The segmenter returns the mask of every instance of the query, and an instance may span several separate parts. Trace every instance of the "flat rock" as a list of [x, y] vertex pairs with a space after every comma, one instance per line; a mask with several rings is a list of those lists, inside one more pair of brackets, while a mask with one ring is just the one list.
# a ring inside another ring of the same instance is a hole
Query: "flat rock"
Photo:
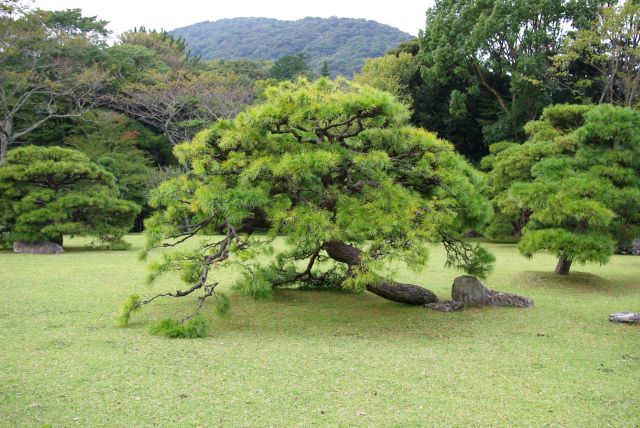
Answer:
[[640, 238], [636, 238], [631, 241], [632, 242], [617, 244], [615, 254], [628, 255], [640, 255]]
[[20, 241], [13, 242], [13, 249], [14, 253], [41, 254], [54, 254], [56, 255], [64, 252], [63, 247], [58, 244], [52, 242], [46, 241], [39, 242], [35, 243], [24, 242]]
[[528, 307], [533, 306], [533, 301], [529, 297], [492, 290], [484, 286], [476, 277], [468, 275], [465, 275], [455, 278], [452, 288], [452, 301], [462, 302], [466, 306], [497, 306]]
[[627, 323], [633, 323], [640, 324], [640, 313], [622, 312], [618, 312], [613, 314], [609, 315], [608, 319], [612, 322]]
[[459, 311], [464, 309], [464, 303], [455, 301], [447, 300], [449, 301], [441, 301], [434, 303], [426, 304], [424, 307], [443, 312], [448, 312]]

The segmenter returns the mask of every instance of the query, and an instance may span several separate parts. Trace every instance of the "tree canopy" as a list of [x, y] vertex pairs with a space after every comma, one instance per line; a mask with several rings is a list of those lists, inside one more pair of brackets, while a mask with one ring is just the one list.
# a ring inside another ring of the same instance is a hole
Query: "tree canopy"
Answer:
[[597, 15], [588, 25], [568, 35], [564, 43], [562, 52], [554, 58], [559, 77], [582, 99], [592, 98], [600, 103], [604, 102], [626, 106], [636, 106], [640, 81], [640, 71], [638, 64], [640, 57], [640, 4], [635, 1], [624, 1], [607, 4], [599, 10]]
[[269, 77], [280, 81], [287, 80], [292, 80], [298, 77], [312, 77], [313, 75], [311, 68], [307, 63], [307, 56], [301, 53], [301, 54], [285, 56], [275, 61], [269, 72]]
[[108, 31], [104, 28], [107, 22], [91, 17], [83, 17], [78, 9], [55, 11], [29, 10], [4, 2], [4, 13], [0, 13], [0, 167], [3, 162], [8, 149], [47, 123], [57, 118], [76, 117], [93, 105], [93, 94], [104, 86], [105, 74], [95, 65], [100, 57], [100, 48], [105, 42]]
[[[268, 297], [274, 287], [294, 284], [365, 289], [388, 299], [420, 305], [437, 299], [431, 292], [417, 285], [396, 283], [389, 270], [392, 260], [418, 270], [424, 268], [430, 243], [443, 242], [449, 254], [448, 264], [480, 276], [486, 275], [493, 257], [483, 249], [459, 240], [466, 228], [479, 227], [491, 215], [488, 201], [479, 195], [484, 179], [461, 157], [454, 152], [450, 144], [427, 131], [408, 126], [409, 111], [388, 93], [344, 81], [321, 79], [313, 83], [301, 80], [266, 89], [265, 102], [239, 115], [232, 121], [220, 121], [174, 151], [189, 173], [165, 182], [153, 191], [150, 202], [156, 211], [146, 224], [147, 252], [156, 247], [177, 246], [194, 236], [223, 230], [222, 239], [206, 239], [198, 246], [165, 254], [161, 262], [152, 263], [150, 281], [167, 272], [177, 271], [190, 288], [141, 301], [135, 296], [125, 306], [122, 319], [126, 321], [132, 311], [160, 296], [179, 297], [199, 291], [200, 304], [213, 294], [224, 307], [226, 301], [217, 289], [216, 269], [238, 262], [245, 274], [236, 286], [255, 298]], [[285, 236], [286, 250], [270, 246], [277, 234]], [[268, 229], [270, 239], [251, 237], [253, 230]], [[268, 255], [266, 264], [259, 254]]]
[[86, 121], [74, 128], [72, 135], [65, 140], [65, 145], [79, 151], [88, 156], [91, 161], [103, 167], [113, 175], [121, 197], [142, 206], [146, 203], [147, 184], [150, 164], [150, 160], [142, 149], [146, 136], [137, 130], [133, 121], [122, 115], [108, 111], [93, 111], [85, 115]]
[[477, 129], [474, 133], [462, 136], [465, 145], [480, 144], [480, 138], [488, 144], [504, 140], [523, 141], [525, 137], [522, 127], [527, 122], [538, 118], [544, 107], [553, 103], [572, 101], [573, 93], [560, 85], [552, 69], [553, 57], [560, 52], [566, 33], [584, 27], [597, 12], [600, 2], [552, 0], [529, 1], [525, 0], [510, 1], [498, 0], [481, 1], [475, 0], [438, 0], [427, 13], [426, 27], [420, 38], [420, 56], [423, 77], [430, 91], [445, 98], [436, 97], [434, 106], [421, 106], [439, 127], [451, 122], [455, 128], [449, 131], [456, 135], [456, 129]]
[[491, 167], [489, 174], [490, 188], [497, 214], [493, 221], [493, 232], [505, 234], [515, 223], [523, 230], [519, 248], [528, 257], [543, 249], [552, 252], [559, 258], [557, 273], [567, 274], [572, 262], [607, 262], [617, 242], [627, 242], [640, 235], [640, 140], [635, 130], [640, 126], [640, 113], [634, 110], [604, 105], [593, 107], [585, 106], [557, 105], [546, 109], [539, 121], [529, 123], [525, 128], [531, 137], [522, 145], [503, 145], [496, 155], [485, 163]]
[[7, 156], [5, 165], [0, 168], [0, 224], [4, 225], [6, 232], [1, 238], [6, 242], [19, 241], [30, 242], [51, 241], [62, 245], [63, 235], [94, 236], [102, 243], [112, 246], [121, 244], [121, 238], [130, 228], [140, 209], [138, 205], [120, 198], [113, 176], [103, 168], [90, 161], [86, 155], [74, 150], [56, 147], [23, 146], [10, 151]]

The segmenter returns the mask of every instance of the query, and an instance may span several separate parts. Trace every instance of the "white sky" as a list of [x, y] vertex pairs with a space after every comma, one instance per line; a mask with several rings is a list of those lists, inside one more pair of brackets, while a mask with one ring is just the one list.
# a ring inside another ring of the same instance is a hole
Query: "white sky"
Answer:
[[266, 17], [287, 20], [301, 19], [307, 16], [318, 17], [341, 17], [370, 19], [399, 28], [404, 31], [415, 35], [424, 27], [426, 10], [433, 4], [433, 0], [360, 0], [356, 1], [344, 0], [287, 0], [171, 0], [34, 0], [35, 6], [42, 9], [55, 10], [74, 8], [82, 8], [84, 15], [97, 16], [110, 22], [108, 29], [118, 33], [143, 25], [149, 29], [163, 29], [168, 30], [207, 20], [212, 21], [224, 18], [245, 17]]

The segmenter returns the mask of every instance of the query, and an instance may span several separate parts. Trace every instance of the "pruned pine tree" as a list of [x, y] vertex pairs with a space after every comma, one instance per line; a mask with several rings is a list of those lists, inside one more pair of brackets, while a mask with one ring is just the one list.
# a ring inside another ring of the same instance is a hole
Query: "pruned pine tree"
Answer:
[[31, 243], [50, 241], [62, 245], [64, 235], [92, 236], [113, 249], [123, 245], [121, 238], [131, 227], [140, 209], [138, 205], [120, 198], [113, 175], [102, 167], [94, 163], [85, 155], [75, 150], [56, 147], [25, 146], [11, 150], [6, 157], [6, 163], [0, 170], [0, 222], [5, 229], [0, 238], [3, 242], [21, 241]]
[[[640, 141], [637, 130], [640, 125], [640, 112], [631, 109], [604, 105], [595, 107], [585, 106], [557, 105], [546, 109], [540, 121], [530, 122], [526, 127], [531, 138], [523, 145], [511, 145], [495, 155], [490, 163], [492, 170], [489, 174], [490, 185], [496, 192], [493, 199], [497, 213], [494, 222], [509, 221], [514, 224], [526, 216], [518, 249], [529, 258], [539, 251], [550, 251], [559, 258], [555, 272], [562, 275], [568, 274], [573, 263], [607, 263], [617, 243], [626, 243], [640, 235]], [[494, 230], [501, 229], [494, 224]]]
[[[443, 242], [448, 252], [448, 264], [480, 277], [487, 273], [493, 258], [485, 249], [460, 241], [461, 233], [484, 222], [490, 214], [489, 202], [480, 195], [484, 179], [447, 143], [433, 134], [407, 125], [409, 111], [388, 93], [342, 80], [321, 79], [310, 84], [303, 79], [267, 89], [264, 102], [239, 115], [234, 121], [221, 121], [175, 149], [177, 158], [190, 172], [161, 184], [152, 194], [150, 202], [157, 210], [147, 222], [145, 254], [158, 247], [187, 247], [163, 253], [161, 260], [151, 263], [150, 282], [166, 272], [178, 272], [188, 285], [184, 290], [158, 294], [143, 301], [134, 295], [124, 306], [121, 321], [126, 324], [132, 311], [160, 297], [180, 297], [199, 293], [197, 310], [211, 295], [218, 299], [218, 309], [225, 310], [228, 301], [218, 288], [221, 280], [215, 275], [218, 269], [234, 264], [242, 267], [244, 274], [235, 286], [254, 298], [267, 298], [276, 287], [299, 285], [367, 290], [389, 300], [416, 305], [437, 301], [436, 295], [419, 285], [400, 283], [393, 279], [393, 268], [403, 265], [420, 271], [426, 264], [430, 244]], [[201, 326], [200, 317], [187, 316], [181, 330], [174, 321], [164, 321], [164, 334], [189, 336]], [[196, 246], [182, 244], [198, 235], [202, 238]], [[283, 236], [286, 246], [272, 245], [276, 236]], [[269, 235], [254, 236], [253, 231], [267, 230]], [[220, 230], [224, 232], [221, 237], [210, 236]]]

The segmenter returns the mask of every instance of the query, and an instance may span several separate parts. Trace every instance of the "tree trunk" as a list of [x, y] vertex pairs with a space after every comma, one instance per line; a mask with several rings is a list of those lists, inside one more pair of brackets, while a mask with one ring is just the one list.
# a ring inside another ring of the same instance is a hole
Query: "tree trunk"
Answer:
[[522, 230], [527, 224], [532, 213], [528, 208], [526, 208], [521, 210], [518, 219], [512, 223], [513, 229], [513, 235], [518, 238], [522, 238]]
[[559, 257], [558, 263], [555, 269], [555, 273], [559, 275], [568, 275], [572, 262], [572, 260], [563, 257]]
[[5, 134], [4, 132], [5, 131], [0, 129], [0, 165], [1, 167], [4, 163], [8, 148], [8, 138]]
[[51, 242], [53, 242], [61, 246], [63, 246], [63, 236], [62, 234], [60, 235], [54, 239], [51, 240]]
[[[382, 280], [365, 286], [367, 290], [381, 297], [393, 301], [413, 305], [424, 305], [430, 303], [434, 303], [438, 301], [437, 296], [430, 291], [417, 285], [400, 283], [389, 280]], [[332, 259], [350, 266], [356, 266], [360, 264], [361, 260], [361, 251], [357, 248], [339, 241], [332, 241], [324, 244], [323, 248]]]

